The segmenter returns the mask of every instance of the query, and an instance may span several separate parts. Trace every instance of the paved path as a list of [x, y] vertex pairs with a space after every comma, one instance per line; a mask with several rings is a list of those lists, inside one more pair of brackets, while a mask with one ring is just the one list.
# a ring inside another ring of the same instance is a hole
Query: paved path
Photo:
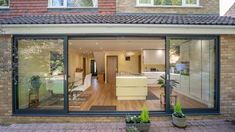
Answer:
[[[125, 132], [125, 124], [123, 123], [78, 123], [80, 124], [65, 123], [61, 124], [61, 123], [54, 123], [43, 124], [39, 123], [37, 124], [13, 124], [9, 126], [0, 126], [0, 132]], [[188, 121], [188, 127], [185, 129], [178, 129], [180, 128], [173, 127], [170, 121], [166, 121], [152, 122], [150, 132], [186, 132], [184, 131], [191, 132], [235, 132], [235, 123], [230, 122], [223, 120], [196, 120], [192, 121]]]

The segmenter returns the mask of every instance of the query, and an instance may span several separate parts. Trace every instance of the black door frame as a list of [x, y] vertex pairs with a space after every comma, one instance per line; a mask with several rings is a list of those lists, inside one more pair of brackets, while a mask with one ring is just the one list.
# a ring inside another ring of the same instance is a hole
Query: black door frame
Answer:
[[[215, 107], [210, 109], [211, 108], [199, 109], [184, 109], [183, 111], [188, 114], [194, 114], [198, 115], [205, 114], [220, 114], [220, 99], [219, 101], [220, 95], [220, 41], [218, 35], [161, 35], [131, 34], [133, 35], [127, 34], [122, 35], [118, 34], [94, 34], [86, 35], [82, 34], [80, 35], [14, 35], [12, 45], [12, 66], [13, 70], [12, 75], [13, 79], [12, 80], [12, 85], [13, 89], [12, 91], [13, 97], [12, 95], [13, 103], [13, 115], [46, 116], [105, 116], [123, 116], [127, 114], [139, 114], [140, 111], [117, 111], [109, 112], [105, 111], [101, 112], [87, 111], [81, 111], [69, 112], [68, 85], [68, 43], [69, 39], [76, 38], [88, 38], [113, 37], [152, 37], [154, 38], [159, 37], [165, 39], [165, 59], [166, 72], [165, 76], [167, 80], [166, 83], [167, 88], [165, 88], [165, 99], [166, 103], [165, 107], [165, 111], [150, 111], [150, 115], [169, 115], [172, 113], [172, 109], [170, 109], [169, 81], [170, 77], [169, 70], [169, 46], [171, 38], [186, 38], [209, 39], [214, 39], [216, 47], [215, 54], [216, 59], [215, 76]], [[14, 65], [14, 63], [18, 63], [17, 54], [18, 48], [18, 44], [17, 40], [22, 39], [64, 39], [64, 64], [65, 69], [64, 88], [64, 111], [52, 110], [19, 110], [17, 101], [18, 97], [17, 90], [17, 83], [14, 82], [18, 80], [18, 69]]]
[[18, 40], [26, 39], [31, 40], [35, 39], [40, 40], [46, 39], [51, 40], [55, 40], [59, 39], [64, 40], [63, 43], [63, 49], [64, 51], [68, 51], [68, 47], [67, 42], [68, 44], [68, 38], [67, 36], [55, 35], [39, 35], [41, 36], [33, 35], [15, 35], [14, 37], [13, 35], [12, 54], [12, 71], [13, 69], [12, 76], [12, 96], [13, 104], [12, 106], [13, 110], [13, 115], [29, 115], [27, 114], [34, 115], [56, 115], [61, 114], [68, 113], [68, 99], [67, 101], [68, 96], [68, 92], [67, 88], [68, 84], [67, 82], [68, 76], [67, 78], [68, 72], [68, 66], [67, 68], [68, 59], [67, 61], [68, 56], [68, 52], [63, 52], [64, 58], [64, 109], [59, 110], [55, 109], [48, 110], [28, 109], [19, 109], [18, 106], [18, 56]]

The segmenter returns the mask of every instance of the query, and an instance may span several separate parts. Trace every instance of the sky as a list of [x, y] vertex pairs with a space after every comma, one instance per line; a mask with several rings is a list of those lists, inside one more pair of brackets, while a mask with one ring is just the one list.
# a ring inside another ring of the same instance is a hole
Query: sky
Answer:
[[220, 0], [220, 15], [224, 15], [233, 4], [235, 1], [235, 0]]

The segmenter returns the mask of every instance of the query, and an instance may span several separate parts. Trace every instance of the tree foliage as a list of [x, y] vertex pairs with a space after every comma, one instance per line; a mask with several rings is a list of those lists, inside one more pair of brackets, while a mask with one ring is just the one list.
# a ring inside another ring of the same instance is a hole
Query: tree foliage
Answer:
[[154, 5], [182, 5], [182, 0], [154, 0]]

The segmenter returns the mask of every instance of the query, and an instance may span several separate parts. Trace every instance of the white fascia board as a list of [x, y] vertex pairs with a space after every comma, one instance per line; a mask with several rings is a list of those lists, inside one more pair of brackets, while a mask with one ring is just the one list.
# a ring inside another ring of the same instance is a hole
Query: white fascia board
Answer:
[[58, 35], [63, 34], [160, 34], [206, 34], [210, 35], [231, 34], [235, 34], [235, 26], [231, 26], [211, 25], [183, 25], [151, 24], [34, 24], [36, 25], [30, 24], [21, 24], [17, 25], [0, 25], [0, 29], [4, 31], [0, 34], [30, 34], [34, 35], [36, 34], [40, 35], [45, 34], [54, 34]]

